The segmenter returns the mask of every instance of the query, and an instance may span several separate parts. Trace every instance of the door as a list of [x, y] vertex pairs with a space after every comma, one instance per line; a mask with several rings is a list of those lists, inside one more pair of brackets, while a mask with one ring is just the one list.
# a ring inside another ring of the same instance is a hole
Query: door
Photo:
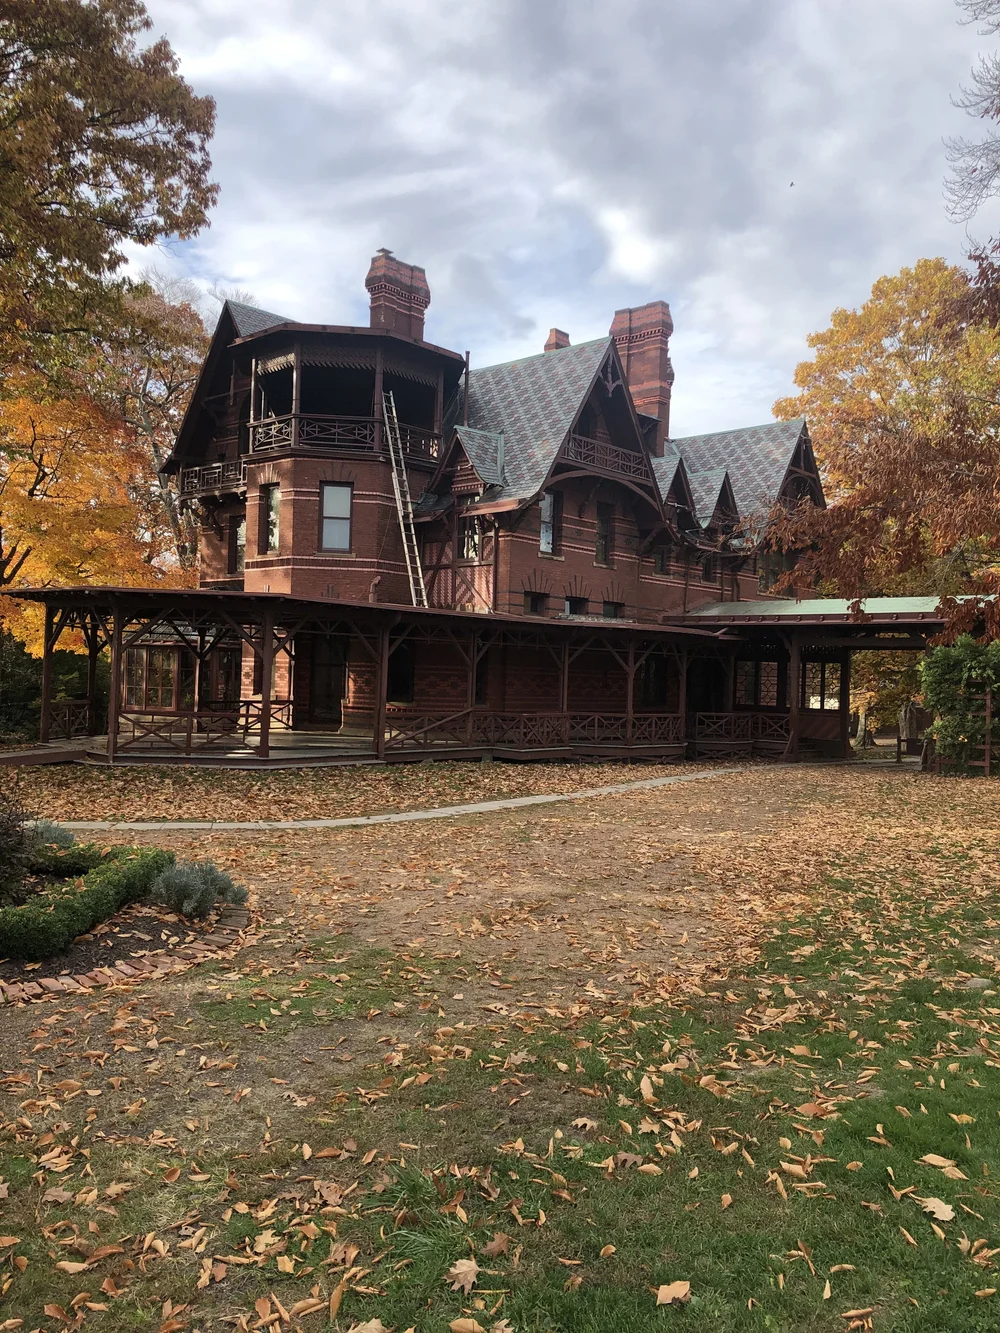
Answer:
[[313, 725], [329, 728], [340, 728], [343, 720], [343, 701], [346, 679], [346, 658], [344, 642], [340, 638], [318, 637], [313, 642], [309, 718]]

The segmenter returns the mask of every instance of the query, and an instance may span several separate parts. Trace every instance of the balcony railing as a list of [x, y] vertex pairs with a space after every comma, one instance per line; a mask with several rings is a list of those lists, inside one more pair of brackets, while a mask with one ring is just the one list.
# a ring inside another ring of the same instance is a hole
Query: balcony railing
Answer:
[[[299, 413], [271, 418], [250, 425], [251, 451], [258, 452], [291, 448], [322, 449], [331, 448], [373, 450], [380, 447], [381, 423], [373, 417], [348, 417], [305, 414]], [[404, 452], [415, 457], [437, 459], [440, 447], [440, 436], [417, 427], [401, 424], [399, 429]]]
[[563, 457], [567, 460], [577, 462], [606, 473], [627, 476], [643, 480], [649, 480], [649, 464], [643, 455], [613, 445], [607, 442], [580, 435], [572, 434], [563, 451]]
[[185, 495], [220, 493], [242, 489], [246, 483], [246, 464], [244, 460], [229, 460], [221, 462], [183, 469], [181, 473], [181, 492]]

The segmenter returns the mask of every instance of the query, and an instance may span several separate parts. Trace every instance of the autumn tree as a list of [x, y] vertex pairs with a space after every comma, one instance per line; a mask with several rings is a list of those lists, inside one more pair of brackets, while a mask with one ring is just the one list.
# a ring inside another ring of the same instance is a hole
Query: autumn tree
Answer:
[[858, 310], [836, 309], [828, 328], [808, 338], [814, 355], [794, 372], [799, 394], [777, 401], [774, 410], [779, 419], [806, 416], [830, 503], [826, 511], [804, 504], [777, 519], [778, 542], [801, 551], [798, 578], [847, 597], [914, 592], [947, 594], [995, 587], [1000, 566], [1000, 492], [995, 484], [1000, 467], [1000, 334], [984, 321], [969, 321], [962, 305], [970, 284], [965, 270], [931, 258], [875, 283], [869, 298]]
[[125, 292], [123, 242], [148, 245], [168, 236], [188, 237], [204, 226], [217, 189], [209, 180], [208, 144], [214, 128], [213, 99], [196, 96], [178, 72], [177, 58], [165, 38], [142, 44], [152, 24], [141, 0], [0, 0], [0, 347], [0, 369], [22, 361], [52, 371], [62, 366], [67, 341], [115, 326]]

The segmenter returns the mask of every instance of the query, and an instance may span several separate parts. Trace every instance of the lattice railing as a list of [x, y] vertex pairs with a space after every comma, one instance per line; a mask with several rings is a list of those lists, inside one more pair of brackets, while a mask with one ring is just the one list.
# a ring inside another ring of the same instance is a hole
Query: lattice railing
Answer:
[[387, 717], [386, 748], [427, 747], [449, 744], [500, 747], [521, 750], [546, 749], [598, 744], [628, 745], [683, 744], [683, 721], [678, 715], [638, 715], [630, 719], [624, 714], [537, 712], [515, 713], [489, 712], [477, 708], [448, 713], [404, 712]]
[[183, 469], [181, 473], [181, 490], [183, 494], [196, 494], [210, 492], [221, 492], [238, 489], [246, 484], [246, 463], [243, 459], [224, 461], [197, 467]]
[[573, 434], [569, 438], [563, 452], [565, 458], [605, 472], [649, 480], [649, 466], [644, 456], [603, 441], [580, 435]]
[[696, 742], [729, 742], [746, 744], [756, 742], [787, 741], [789, 734], [789, 723], [787, 715], [781, 714], [742, 712], [699, 712], [693, 716], [692, 739]]
[[49, 704], [49, 739], [73, 739], [90, 735], [91, 713], [91, 704], [86, 700], [60, 700]]
[[[289, 414], [250, 425], [251, 448], [255, 452], [286, 448], [294, 444], [307, 448], [375, 449], [379, 441], [378, 421], [373, 417], [346, 417], [311, 414]], [[440, 436], [418, 427], [400, 424], [400, 434], [403, 452], [418, 457], [437, 458], [440, 447]]]

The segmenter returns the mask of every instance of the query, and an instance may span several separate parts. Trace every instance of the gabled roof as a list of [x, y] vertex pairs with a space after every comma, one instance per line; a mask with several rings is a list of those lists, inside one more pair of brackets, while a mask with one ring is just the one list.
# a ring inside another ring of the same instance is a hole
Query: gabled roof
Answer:
[[724, 470], [728, 472], [741, 519], [746, 519], [765, 515], [777, 499], [800, 440], [807, 431], [804, 417], [785, 422], [771, 422], [754, 427], [670, 440], [665, 447], [675, 455], [683, 458], [694, 487], [693, 476]]
[[[485, 463], [486, 436], [503, 436], [503, 491], [500, 499], [529, 499], [542, 488], [556, 457], [593, 384], [598, 371], [613, 342], [610, 336], [469, 372], [469, 424], [481, 439], [480, 460]], [[469, 456], [478, 473], [480, 466]]]
[[224, 305], [232, 319], [237, 336], [241, 338], [256, 334], [281, 324], [292, 322], [288, 317], [270, 312], [257, 307], [226, 299]]
[[728, 481], [728, 473], [726, 468], [715, 468], [703, 471], [689, 470], [688, 477], [695, 508], [695, 515], [703, 529], [708, 527], [714, 517], [721, 498], [725, 495], [727, 499], [733, 493]]
[[469, 426], [460, 425], [455, 428], [455, 432], [470, 463], [478, 476], [485, 486], [502, 486], [504, 469], [504, 438], [501, 433], [477, 429]]

